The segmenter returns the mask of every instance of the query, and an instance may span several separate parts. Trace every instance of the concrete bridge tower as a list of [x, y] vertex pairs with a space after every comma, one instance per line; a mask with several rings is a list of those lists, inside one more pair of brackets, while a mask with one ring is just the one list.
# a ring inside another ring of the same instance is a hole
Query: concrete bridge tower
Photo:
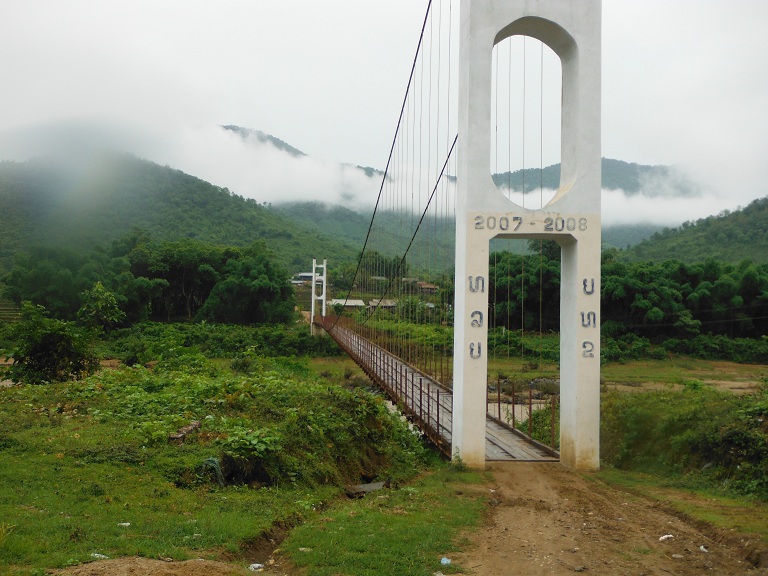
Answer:
[[[550, 239], [561, 246], [560, 384], [561, 388], [560, 452], [562, 464], [574, 469], [587, 470], [599, 468], [599, 442], [601, 179], [600, 115], [601, 105], [601, 0], [461, 0], [459, 96], [458, 192], [456, 222], [456, 295], [454, 349], [454, 401], [452, 453], [466, 464], [478, 468], [485, 467], [485, 427], [488, 338], [489, 249], [492, 238]], [[531, 211], [512, 202], [497, 190], [490, 173], [492, 76], [492, 50], [495, 45], [514, 34], [533, 37], [548, 45], [560, 59], [562, 68], [561, 149], [561, 177], [559, 189], [548, 205]]]

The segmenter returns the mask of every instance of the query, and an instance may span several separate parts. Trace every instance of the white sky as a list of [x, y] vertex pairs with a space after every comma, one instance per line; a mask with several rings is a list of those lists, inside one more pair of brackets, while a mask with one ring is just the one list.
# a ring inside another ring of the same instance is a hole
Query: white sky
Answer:
[[[426, 6], [426, 0], [322, 0], [0, 0], [0, 159], [18, 156], [2, 135], [60, 120], [94, 120], [127, 125], [138, 137], [132, 144], [139, 155], [186, 171], [243, 194], [267, 201], [311, 195], [312, 181], [325, 182], [328, 200], [338, 200], [334, 187], [351, 185], [335, 162], [384, 167]], [[685, 165], [709, 187], [704, 198], [666, 210], [656, 205], [625, 207], [606, 197], [613, 221], [632, 221], [641, 212], [656, 220], [662, 212], [671, 224], [732, 208], [768, 194], [768, 54], [768, 3], [764, 0], [603, 0], [603, 156], [637, 163]], [[268, 132], [313, 156], [300, 177], [295, 167], [252, 157], [230, 136], [215, 129], [220, 124], [235, 124]]]

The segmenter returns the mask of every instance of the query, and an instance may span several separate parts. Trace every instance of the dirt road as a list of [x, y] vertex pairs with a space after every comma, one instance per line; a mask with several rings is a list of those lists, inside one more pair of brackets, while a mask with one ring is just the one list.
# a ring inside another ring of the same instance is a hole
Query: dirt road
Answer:
[[[480, 576], [539, 575], [566, 575], [574, 573], [613, 576], [688, 576], [710, 574], [721, 576], [742, 575], [756, 576], [768, 574], [768, 568], [755, 568], [746, 558], [757, 559], [762, 550], [764, 560], [768, 560], [768, 552], [757, 540], [732, 533], [723, 533], [670, 512], [655, 502], [613, 489], [587, 475], [571, 473], [556, 463], [503, 463], [490, 466], [493, 480], [488, 488], [489, 510], [485, 525], [467, 535], [470, 542], [463, 553], [450, 556], [467, 574]], [[107, 576], [132, 575], [153, 576], [225, 576], [247, 573], [242, 566], [196, 561], [176, 563], [130, 558], [95, 563], [55, 572], [67, 576]], [[270, 574], [293, 574], [289, 566], [278, 558], [278, 562], [267, 569]]]
[[719, 533], [711, 527], [700, 525], [664, 509], [657, 503], [615, 490], [589, 477], [569, 472], [558, 464], [534, 463], [506, 463], [492, 466], [494, 481], [489, 492], [491, 506], [487, 525], [469, 535], [471, 546], [453, 559], [470, 574], [486, 576], [571, 574], [577, 572], [594, 575], [698, 575], [706, 573], [729, 576], [768, 574], [768, 569], [756, 569], [746, 559], [751, 551], [753, 559], [761, 549], [757, 541], [731, 534]]

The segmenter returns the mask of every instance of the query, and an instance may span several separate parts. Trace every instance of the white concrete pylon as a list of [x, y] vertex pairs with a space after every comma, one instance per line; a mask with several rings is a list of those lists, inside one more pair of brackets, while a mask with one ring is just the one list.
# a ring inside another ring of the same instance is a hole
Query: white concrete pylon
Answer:
[[[316, 259], [313, 259], [311, 290], [312, 291], [311, 304], [311, 321], [310, 319], [311, 332], [314, 336], [314, 319], [317, 311], [316, 306], [317, 301], [321, 301], [321, 317], [325, 319], [326, 313], [327, 270], [327, 259], [324, 259], [322, 265], [318, 264]], [[318, 281], [321, 286], [321, 291], [318, 295], [317, 290]], [[318, 271], [322, 269], [322, 274]]]
[[[485, 467], [485, 400], [487, 376], [488, 306], [490, 241], [495, 238], [544, 239], [554, 240], [561, 246], [561, 313], [560, 330], [561, 432], [560, 445], [561, 463], [574, 469], [587, 470], [599, 468], [600, 280], [601, 217], [600, 212], [601, 157], [600, 150], [601, 0], [462, 0], [460, 37], [458, 178], [456, 222], [456, 287], [454, 353], [454, 374], [453, 455], [474, 468]], [[492, 50], [497, 43], [513, 35], [533, 36], [551, 48], [562, 62], [561, 159], [561, 184], [553, 199], [540, 210], [525, 209], [505, 197], [495, 186], [490, 173]]]

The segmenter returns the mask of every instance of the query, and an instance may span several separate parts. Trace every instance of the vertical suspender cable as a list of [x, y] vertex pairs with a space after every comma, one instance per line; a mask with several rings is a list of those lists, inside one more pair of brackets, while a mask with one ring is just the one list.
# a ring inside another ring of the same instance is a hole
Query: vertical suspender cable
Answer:
[[[521, 129], [522, 137], [522, 204], [525, 208], [526, 185], [525, 180], [525, 140], [526, 86], [526, 47], [525, 36], [523, 36], [523, 56], [522, 60], [523, 64], [522, 69], [523, 84], [522, 97], [522, 127]], [[525, 329], [525, 251], [522, 252], [521, 259], [521, 299], [520, 303], [521, 323], [520, 339], [521, 343], [521, 359], [524, 363], [525, 357], [524, 331]]]
[[[544, 44], [542, 41], [541, 46], [540, 69], [540, 187], [540, 208], [543, 208], [543, 141], [544, 91]], [[540, 239], [539, 278], [539, 365], [542, 366], [543, 344], [543, 240]]]
[[[364, 243], [360, 258], [349, 290], [345, 299], [348, 300], [353, 286], [358, 276], [363, 259], [364, 254], [368, 243], [376, 214], [381, 198], [384, 185], [386, 181], [392, 159], [400, 128], [406, 103], [409, 95], [415, 69], [421, 49], [424, 33], [431, 8], [432, 0], [429, 0], [423, 22], [421, 31], [408, 82], [396, 128], [389, 154], [382, 181]], [[337, 316], [331, 329], [335, 326], [338, 321]]]
[[[507, 164], [508, 182], [507, 188], [510, 199], [512, 194], [512, 84], [511, 64], [512, 60], [512, 43], [511, 38], [507, 38], [508, 50], [508, 70], [507, 77], [508, 83], [507, 106], [507, 132], [508, 160]], [[513, 250], [514, 240], [510, 239], [507, 242], [507, 255], [508, 261], [505, 271], [507, 278], [506, 311], [506, 338], [507, 360], [509, 361], [511, 353], [510, 346], [511, 326], [511, 304], [512, 274], [511, 257]]]

